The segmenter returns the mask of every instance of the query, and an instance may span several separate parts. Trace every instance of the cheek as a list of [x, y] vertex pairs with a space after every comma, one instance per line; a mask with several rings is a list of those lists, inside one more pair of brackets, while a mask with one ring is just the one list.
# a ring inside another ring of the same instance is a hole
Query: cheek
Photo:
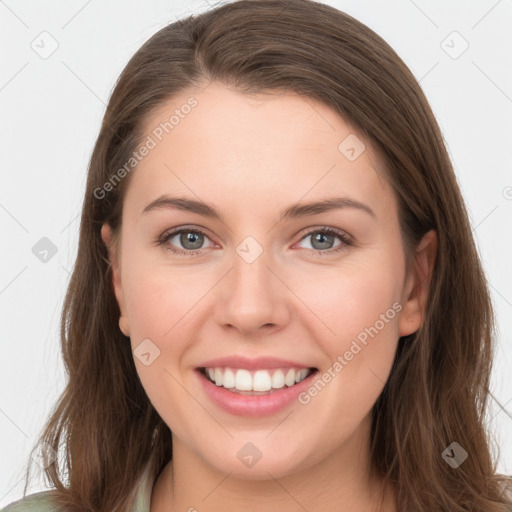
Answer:
[[184, 265], [171, 266], [161, 257], [152, 257], [147, 253], [135, 251], [126, 261], [123, 270], [123, 287], [127, 309], [130, 320], [131, 337], [135, 339], [153, 338], [158, 341], [168, 337], [179, 338], [176, 334], [190, 319], [194, 314], [199, 301], [209, 291], [212, 276], [206, 271], [197, 272]]
[[[211, 286], [207, 276], [201, 277], [192, 272], [178, 269], [171, 269], [150, 261], [142, 265], [141, 261], [134, 258], [133, 265], [126, 264], [127, 309], [130, 320], [130, 335], [135, 364], [139, 378], [152, 404], [167, 424], [171, 425], [174, 433], [185, 438], [190, 434], [177, 418], [187, 418], [191, 399], [183, 386], [182, 362], [196, 330], [190, 327], [201, 310], [201, 297], [205, 295]], [[150, 352], [151, 362], [145, 366], [138, 354]]]
[[307, 308], [301, 319], [307, 322], [311, 331], [315, 333], [315, 338], [322, 341], [326, 350], [332, 357], [345, 351], [352, 340], [360, 336], [363, 340], [367, 330], [375, 326], [386, 338], [398, 332], [398, 324], [401, 296], [401, 290], [403, 266], [399, 255], [381, 250], [368, 254], [363, 258], [348, 259], [337, 267], [321, 268], [308, 274], [304, 273], [294, 281], [292, 286]]
[[[325, 400], [331, 402], [331, 407], [324, 408], [323, 411], [338, 411], [341, 406], [344, 410], [343, 418], [352, 417], [354, 423], [358, 422], [372, 407], [387, 380], [393, 363], [399, 336], [399, 318], [402, 307], [400, 294], [402, 274], [401, 260], [391, 255], [387, 258], [380, 252], [381, 258], [377, 260], [369, 258], [365, 261], [359, 260], [357, 265], [340, 267], [330, 272], [318, 273], [303, 281], [298, 296], [307, 297], [307, 307], [316, 314], [302, 315], [312, 335], [332, 363], [321, 369], [319, 377], [321, 382], [304, 397], [304, 404], [321, 393]], [[338, 425], [339, 415], [329, 419]], [[317, 400], [319, 408], [322, 400]], [[322, 409], [315, 413], [322, 414]]]

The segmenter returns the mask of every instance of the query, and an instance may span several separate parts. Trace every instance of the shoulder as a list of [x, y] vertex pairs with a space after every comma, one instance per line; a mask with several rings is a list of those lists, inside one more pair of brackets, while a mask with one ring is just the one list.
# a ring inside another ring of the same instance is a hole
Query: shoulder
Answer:
[[16, 501], [11, 503], [4, 508], [0, 510], [0, 512], [59, 512], [59, 508], [53, 499], [53, 495], [52, 491], [44, 491], [28, 495]]

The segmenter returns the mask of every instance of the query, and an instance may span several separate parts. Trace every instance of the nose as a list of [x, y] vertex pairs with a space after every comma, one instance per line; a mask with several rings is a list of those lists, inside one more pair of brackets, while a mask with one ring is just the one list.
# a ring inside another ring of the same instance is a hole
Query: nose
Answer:
[[284, 327], [288, 322], [291, 316], [286, 294], [290, 293], [267, 257], [265, 251], [252, 262], [246, 261], [236, 253], [233, 256], [233, 265], [229, 273], [225, 276], [220, 284], [218, 300], [216, 307], [216, 322], [224, 328], [236, 329], [245, 336], [267, 335]]

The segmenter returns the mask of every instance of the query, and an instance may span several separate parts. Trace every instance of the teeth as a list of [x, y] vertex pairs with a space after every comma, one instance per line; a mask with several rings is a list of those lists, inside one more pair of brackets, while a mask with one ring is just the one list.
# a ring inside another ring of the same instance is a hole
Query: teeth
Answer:
[[242, 391], [249, 391], [253, 390], [252, 387], [252, 378], [250, 372], [246, 370], [240, 369], [236, 372], [235, 379], [235, 389]]
[[309, 369], [293, 369], [259, 370], [252, 372], [245, 369], [217, 368], [206, 368], [204, 373], [213, 382], [218, 386], [237, 391], [248, 391], [265, 392], [274, 389], [282, 389], [285, 385], [289, 387], [304, 380], [311, 372]]
[[257, 391], [267, 391], [271, 389], [272, 385], [272, 381], [269, 372], [262, 370], [258, 370], [254, 375], [252, 385], [252, 390]]
[[290, 369], [287, 373], [285, 377], [285, 383], [287, 386], [291, 386], [295, 384], [295, 371], [292, 369]]
[[221, 369], [217, 368], [216, 367], [214, 374], [214, 379], [217, 386], [221, 386], [223, 382], [223, 375]]
[[272, 380], [271, 384], [272, 388], [279, 389], [284, 387], [285, 385], [285, 380], [283, 372], [280, 370], [273, 373]]
[[232, 370], [228, 369], [226, 369], [223, 376], [222, 383], [223, 387], [228, 388], [235, 388], [236, 381], [235, 378], [235, 374]]

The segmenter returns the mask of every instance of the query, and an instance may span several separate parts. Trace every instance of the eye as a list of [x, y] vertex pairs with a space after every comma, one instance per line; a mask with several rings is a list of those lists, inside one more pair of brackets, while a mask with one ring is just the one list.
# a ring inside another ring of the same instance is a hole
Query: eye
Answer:
[[[189, 256], [201, 253], [205, 239], [210, 240], [206, 233], [202, 230], [198, 228], [187, 228], [185, 227], [164, 233], [156, 243], [160, 245], [164, 245], [166, 249], [181, 256]], [[301, 242], [310, 238], [311, 240], [311, 251], [314, 255], [331, 254], [335, 253], [349, 246], [354, 244], [349, 235], [341, 231], [328, 227], [325, 227], [312, 230], [302, 237]], [[333, 246], [337, 238], [341, 242]]]
[[[325, 228], [316, 229], [307, 233], [300, 241], [311, 239], [312, 251], [316, 254], [322, 254], [327, 252], [331, 254], [343, 249], [347, 246], [353, 245], [353, 243], [349, 236], [345, 233], [329, 227], [323, 227]], [[341, 241], [338, 245], [333, 245], [336, 238]]]
[[[205, 232], [197, 228], [182, 228], [180, 229], [165, 233], [158, 241], [158, 244], [165, 245], [167, 249], [174, 253], [186, 256], [192, 255], [200, 253], [200, 250], [204, 248], [203, 246], [205, 239], [209, 239]], [[174, 248], [178, 245], [178, 249]], [[183, 249], [179, 249], [180, 245]]]

